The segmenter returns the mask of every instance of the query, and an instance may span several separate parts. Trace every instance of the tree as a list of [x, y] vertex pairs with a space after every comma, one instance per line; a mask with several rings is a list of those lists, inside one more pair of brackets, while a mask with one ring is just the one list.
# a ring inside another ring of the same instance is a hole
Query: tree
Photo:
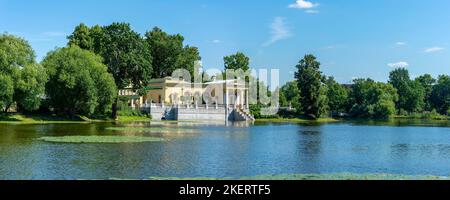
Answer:
[[[81, 48], [92, 51], [97, 54], [102, 56], [104, 64], [108, 65], [108, 70], [114, 77], [115, 83], [118, 88], [124, 88], [129, 86], [133, 87], [134, 90], [142, 92], [144, 87], [148, 84], [152, 77], [153, 70], [152, 65], [152, 57], [149, 45], [138, 33], [132, 30], [129, 24], [125, 23], [114, 23], [105, 27], [95, 26], [87, 30], [85, 26], [81, 24], [76, 28], [74, 32], [69, 38], [70, 39], [69, 44], [80, 46]], [[118, 98], [116, 98], [112, 106], [112, 117], [117, 118], [117, 108]]]
[[16, 37], [12, 35], [6, 34], [0, 34], [0, 72], [8, 74], [13, 74], [15, 70], [16, 70], [27, 65], [34, 64], [35, 62], [35, 55], [33, 50], [27, 41], [21, 38]]
[[406, 99], [406, 106], [405, 110], [409, 112], [421, 112], [423, 111], [425, 107], [425, 103], [426, 95], [425, 89], [420, 83], [413, 81], [409, 81], [407, 91], [405, 91], [405, 98], [403, 98], [399, 93], [399, 100], [402, 99]]
[[8, 111], [9, 107], [12, 103], [13, 102], [14, 88], [13, 82], [10, 76], [0, 74], [0, 109], [1, 107], [3, 111], [6, 112]]
[[83, 23], [82, 23], [76, 27], [75, 28], [74, 32], [69, 36], [67, 37], [69, 40], [68, 45], [70, 46], [74, 45], [78, 46], [83, 49], [88, 50], [95, 50], [93, 49], [94, 43], [94, 39], [91, 33], [91, 29]]
[[280, 102], [281, 106], [286, 107], [291, 106], [294, 108], [299, 108], [300, 106], [300, 91], [299, 91], [297, 82], [293, 81], [286, 83], [285, 85], [281, 87], [280, 96]]
[[333, 77], [329, 77], [326, 81], [326, 83], [328, 90], [327, 89], [328, 104], [330, 111], [335, 112], [344, 112], [346, 111], [346, 107], [348, 103], [348, 90], [343, 86], [335, 81]]
[[195, 62], [200, 60], [201, 58], [197, 47], [188, 46], [184, 46], [184, 37], [179, 34], [174, 35], [170, 35], [160, 29], [161, 28], [156, 27], [152, 31], [148, 31], [145, 35], [145, 38], [151, 53], [153, 66], [154, 66], [152, 76], [154, 78], [164, 78], [168, 76], [171, 76], [172, 72], [178, 69], [185, 69], [189, 71], [192, 77], [194, 77], [195, 69]]
[[320, 64], [313, 55], [306, 55], [299, 63], [296, 67], [298, 70], [295, 75], [300, 93], [300, 102], [302, 110], [305, 115], [313, 119], [317, 119], [327, 112], [327, 105], [326, 88], [323, 83], [324, 78], [320, 70]]
[[425, 110], [430, 111], [432, 111], [431, 97], [432, 93], [433, 87], [436, 83], [436, 79], [434, 79], [430, 74], [426, 74], [421, 76], [420, 76], [415, 79], [415, 82], [417, 82], [424, 88], [425, 94]]
[[75, 46], [68, 47], [57, 49], [49, 53], [45, 58], [42, 63], [46, 70], [49, 76], [49, 80], [46, 86], [46, 92], [50, 105], [58, 112], [64, 113], [70, 116], [78, 115], [92, 115], [96, 114], [100, 115], [105, 114], [106, 110], [105, 108], [110, 107], [117, 95], [117, 90], [112, 75], [108, 73], [107, 68], [102, 62], [102, 58], [89, 51], [80, 48]]
[[2, 34], [0, 37], [0, 75], [2, 75], [2, 80], [5, 85], [1, 86], [4, 90], [2, 96], [2, 107], [5, 111], [9, 109], [11, 105], [15, 102], [18, 110], [33, 111], [38, 109], [41, 103], [45, 90], [45, 84], [47, 81], [47, 76], [44, 69], [35, 61], [35, 54], [28, 42], [23, 39], [7, 34]]
[[249, 70], [249, 65], [250, 59], [245, 54], [241, 52], [236, 52], [238, 53], [224, 57], [224, 62], [225, 70], [238, 70], [240, 69], [246, 72]]
[[400, 68], [395, 70], [390, 73], [390, 78], [389, 83], [393, 85], [397, 89], [399, 97], [399, 101], [398, 101], [396, 106], [399, 111], [415, 112], [419, 112], [423, 110], [424, 106], [425, 95], [425, 91], [423, 87], [415, 81], [411, 81], [408, 70], [404, 68]]
[[438, 77], [438, 79], [437, 84], [433, 86], [432, 92], [431, 95], [431, 103], [434, 108], [436, 108], [437, 111], [442, 114], [449, 114], [450, 104], [450, 76], [444, 75], [442, 75]]
[[355, 117], [366, 117], [385, 118], [395, 114], [395, 103], [398, 99], [397, 90], [390, 84], [376, 82], [370, 79], [356, 79], [349, 95], [349, 100], [352, 106], [350, 113]]
[[42, 99], [44, 98], [45, 90], [45, 85], [48, 80], [47, 74], [42, 66], [37, 64], [29, 65], [24, 67], [19, 75], [19, 77], [16, 81], [16, 86], [14, 94], [14, 98], [17, 103], [18, 108], [27, 111], [31, 111], [38, 110], [41, 104]]

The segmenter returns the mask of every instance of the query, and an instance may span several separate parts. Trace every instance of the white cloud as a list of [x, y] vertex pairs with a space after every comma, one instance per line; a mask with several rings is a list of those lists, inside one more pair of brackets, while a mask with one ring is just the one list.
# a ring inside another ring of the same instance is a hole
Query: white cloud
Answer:
[[216, 39], [212, 41], [213, 43], [218, 44], [223, 42], [220, 40]]
[[288, 6], [289, 8], [300, 9], [309, 9], [314, 8], [319, 6], [319, 4], [318, 3], [314, 3], [306, 0], [297, 0], [295, 3], [291, 4]]
[[405, 42], [396, 42], [395, 44], [398, 46], [403, 46], [408, 44]]
[[390, 67], [393, 68], [405, 68], [409, 66], [410, 65], [406, 62], [402, 61], [400, 62], [386, 64]]
[[292, 36], [292, 34], [289, 29], [286, 25], [285, 18], [281, 17], [276, 17], [270, 26], [271, 32], [271, 37], [268, 41], [263, 44], [263, 46], [269, 46], [278, 41], [288, 38]]
[[319, 10], [306, 10], [305, 13], [312, 14], [318, 14], [319, 12]]
[[439, 47], [430, 47], [432, 48], [428, 48], [423, 51], [426, 53], [432, 53], [441, 51], [445, 50], [445, 48]]

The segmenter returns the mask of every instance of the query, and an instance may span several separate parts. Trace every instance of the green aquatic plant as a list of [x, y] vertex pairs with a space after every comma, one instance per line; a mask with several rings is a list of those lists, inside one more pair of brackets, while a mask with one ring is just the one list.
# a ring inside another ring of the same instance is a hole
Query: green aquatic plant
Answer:
[[191, 129], [186, 128], [170, 127], [107, 127], [106, 130], [115, 131], [123, 131], [146, 132], [188, 132], [193, 130]]
[[56, 143], [110, 143], [114, 144], [121, 143], [133, 143], [154, 142], [160, 142], [165, 141], [164, 139], [155, 137], [151, 137], [131, 136], [63, 136], [61, 137], [42, 137], [37, 140], [39, 140], [47, 142]]

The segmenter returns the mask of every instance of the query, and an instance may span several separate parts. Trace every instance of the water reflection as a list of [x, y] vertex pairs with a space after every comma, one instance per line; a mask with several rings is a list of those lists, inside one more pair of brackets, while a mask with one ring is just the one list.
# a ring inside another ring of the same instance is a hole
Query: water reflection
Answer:
[[321, 154], [322, 148], [321, 150], [322, 140], [321, 133], [318, 129], [321, 127], [304, 127], [299, 129], [299, 138], [298, 142], [299, 142], [298, 146], [300, 163], [300, 168], [304, 171], [308, 173], [318, 173], [320, 170], [319, 162], [320, 163]]
[[[450, 175], [450, 129], [441, 124], [431, 127], [423, 126], [423, 121], [413, 124], [374, 121], [367, 123], [359, 122], [324, 124], [232, 124], [216, 124], [177, 122], [113, 123], [83, 124], [13, 125], [0, 125], [0, 179], [107, 179], [111, 178], [142, 179], [153, 177], [238, 177], [265, 174], [306, 173], [339, 173], [343, 172], [364, 173], [381, 173]], [[169, 138], [169, 142], [157, 143], [119, 144], [65, 144], [47, 143], [36, 139], [45, 136], [66, 136], [69, 135], [131, 135]]]

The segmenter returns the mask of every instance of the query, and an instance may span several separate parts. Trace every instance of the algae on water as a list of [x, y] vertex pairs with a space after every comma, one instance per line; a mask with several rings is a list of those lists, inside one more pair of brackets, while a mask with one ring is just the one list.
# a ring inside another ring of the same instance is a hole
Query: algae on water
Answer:
[[165, 141], [164, 139], [155, 137], [132, 136], [131, 136], [64, 136], [60, 137], [43, 137], [39, 138], [39, 140], [47, 142], [58, 143], [114, 143], [133, 143], [154, 142], [160, 142]]

